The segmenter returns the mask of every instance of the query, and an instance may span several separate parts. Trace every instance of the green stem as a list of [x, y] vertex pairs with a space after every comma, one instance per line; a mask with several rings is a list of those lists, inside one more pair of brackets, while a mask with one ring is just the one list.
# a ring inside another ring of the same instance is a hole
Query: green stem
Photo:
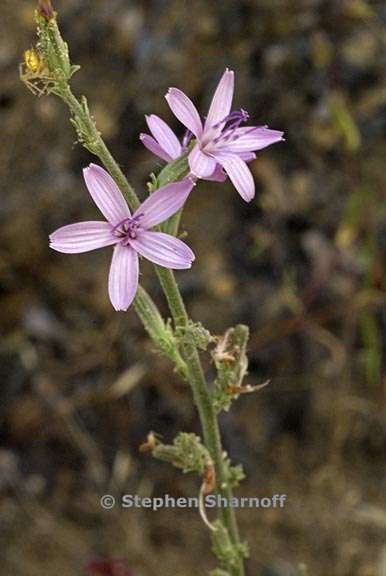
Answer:
[[[225, 477], [223, 452], [218, 421], [213, 406], [211, 395], [206, 382], [198, 352], [195, 346], [191, 344], [184, 344], [183, 355], [188, 368], [189, 378], [196, 406], [199, 413], [205, 444], [209, 451], [215, 465], [217, 492], [227, 499], [232, 499], [232, 489], [227, 483]], [[176, 327], [185, 328], [188, 324], [189, 318], [181, 295], [173, 273], [170, 269], [156, 267], [157, 274], [168, 302]], [[239, 534], [235, 514], [233, 508], [221, 508], [221, 517], [229, 532], [230, 537], [234, 544], [240, 544]], [[244, 572], [241, 560], [239, 570], [234, 574], [242, 576]]]
[[[212, 401], [196, 347], [191, 344], [184, 344], [183, 349], [183, 359], [187, 367], [187, 376], [192, 389], [194, 399], [199, 415], [205, 443], [215, 464], [217, 492], [228, 499], [232, 499], [232, 490], [226, 481], [224, 471], [223, 451], [221, 443], [219, 427]], [[74, 116], [80, 118], [89, 135], [88, 146], [104, 165], [128, 199], [130, 207], [134, 210], [140, 205], [139, 199], [105, 144], [92, 119], [73, 94], [70, 87], [66, 85], [63, 96]], [[156, 266], [156, 271], [168, 303], [176, 327], [187, 327], [189, 318], [183, 300], [173, 273], [170, 269]], [[236, 545], [240, 543], [237, 525], [234, 510], [230, 507], [220, 508], [222, 519], [229, 533], [232, 542]], [[244, 576], [243, 562], [240, 560], [235, 576]], [[136, 306], [139, 312], [138, 300]]]
[[[70, 110], [80, 140], [84, 146], [99, 158], [125, 195], [132, 211], [139, 207], [140, 201], [104, 142], [89, 111], [85, 97], [80, 102], [73, 94], [69, 84], [70, 68], [67, 46], [62, 40], [55, 22], [51, 21], [47, 26], [50, 43], [54, 48], [54, 62], [62, 70], [53, 70], [56, 86], [53, 92], [64, 100]], [[197, 348], [193, 343], [185, 342], [182, 346], [182, 354], [181, 369], [185, 370], [187, 378], [191, 386], [195, 403], [199, 414], [205, 443], [214, 462], [216, 474], [216, 492], [229, 500], [232, 496], [232, 488], [227, 482], [219, 427], [210, 392], [202, 367]], [[176, 328], [186, 328], [189, 324], [189, 318], [172, 270], [156, 266], [156, 271], [169, 305]], [[134, 304], [148, 332], [155, 341], [159, 340], [159, 334], [164, 328], [163, 321], [150, 297], [140, 287]], [[230, 539], [235, 549], [240, 543], [236, 520], [233, 508], [224, 506], [219, 512]], [[241, 559], [230, 569], [232, 576], [244, 576], [243, 562]], [[178, 215], [171, 224], [173, 231], [178, 232]], [[175, 360], [177, 365], [180, 357], [178, 352]]]
[[126, 197], [129, 204], [132, 210], [136, 210], [140, 206], [140, 201], [133, 188], [129, 183], [120, 167], [114, 159], [97, 129], [94, 121], [89, 113], [85, 98], [81, 104], [74, 95], [70, 87], [66, 82], [60, 88], [60, 96], [66, 103], [72, 112], [73, 118], [79, 122], [84, 133], [87, 134], [87, 142], [85, 142], [86, 147], [100, 159], [119, 187]]
[[174, 363], [177, 371], [186, 379], [187, 377], [187, 368], [185, 362], [181, 356], [172, 331], [166, 325], [156, 305], [148, 294], [140, 284], [137, 291], [134, 301], [134, 307], [146, 330], [155, 343]]

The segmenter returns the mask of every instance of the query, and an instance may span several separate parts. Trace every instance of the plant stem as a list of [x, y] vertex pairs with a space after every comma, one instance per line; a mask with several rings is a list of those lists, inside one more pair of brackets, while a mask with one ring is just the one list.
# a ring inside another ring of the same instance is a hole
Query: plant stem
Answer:
[[[228, 500], [232, 497], [232, 490], [224, 478], [224, 463], [220, 432], [217, 418], [213, 405], [210, 393], [203, 371], [197, 348], [192, 344], [185, 344], [183, 352], [184, 359], [188, 368], [189, 378], [196, 406], [199, 413], [205, 444], [211, 454], [215, 467], [217, 492]], [[188, 325], [189, 318], [173, 273], [170, 269], [156, 267], [158, 277], [168, 302], [176, 327], [184, 327]], [[221, 517], [229, 532], [230, 537], [234, 544], [239, 544], [240, 540], [236, 518], [232, 507], [221, 508]], [[242, 561], [236, 574], [242, 576], [244, 573]]]
[[[202, 367], [197, 348], [193, 343], [185, 342], [182, 345], [182, 355], [188, 380], [191, 386], [194, 399], [200, 418], [205, 443], [214, 463], [216, 475], [216, 492], [228, 500], [232, 498], [232, 490], [225, 473], [224, 457], [217, 418], [213, 405], [211, 394]], [[72, 119], [80, 140], [85, 147], [99, 158], [126, 197], [131, 209], [135, 210], [140, 204], [138, 197], [104, 142], [88, 109], [85, 97], [80, 102], [73, 94], [67, 79], [60, 75], [56, 77], [57, 85], [53, 92], [65, 101], [71, 111]], [[168, 303], [176, 328], [188, 328], [189, 318], [172, 270], [156, 266], [156, 271]], [[240, 543], [236, 520], [233, 508], [229, 507], [220, 507], [220, 515], [234, 548]], [[151, 313], [157, 308], [141, 287], [134, 304], [142, 320], [145, 313], [151, 321]], [[64, 53], [61, 38], [56, 26], [48, 27], [50, 38], [59, 58]], [[155, 341], [160, 321], [155, 313], [153, 323], [144, 323], [146, 328]], [[241, 558], [234, 567], [230, 569], [232, 576], [244, 576], [243, 562]], [[173, 231], [177, 231], [179, 217], [177, 215], [172, 224]]]
[[63, 83], [60, 90], [60, 96], [66, 103], [70, 109], [74, 118], [81, 122], [83, 128], [88, 137], [87, 147], [100, 159], [119, 187], [126, 197], [129, 204], [132, 210], [136, 210], [140, 206], [140, 201], [133, 188], [129, 183], [120, 167], [114, 159], [96, 127], [95, 123], [88, 110], [85, 99], [82, 104], [74, 95], [70, 87], [67, 83]]
[[[224, 459], [218, 422], [212, 403], [211, 395], [205, 378], [197, 349], [194, 345], [185, 343], [183, 347], [183, 358], [187, 367], [187, 374], [200, 419], [205, 443], [215, 464], [217, 493], [228, 500], [232, 499], [232, 489], [227, 483], [224, 472]], [[139, 199], [105, 144], [92, 119], [82, 105], [73, 94], [70, 87], [66, 84], [63, 98], [68, 105], [73, 115], [81, 119], [90, 136], [89, 146], [102, 162], [120, 188], [125, 194], [132, 209], [136, 209], [140, 204]], [[156, 271], [169, 306], [176, 328], [188, 326], [189, 318], [184, 303], [172, 270], [156, 266]], [[240, 543], [238, 529], [233, 507], [222, 507], [219, 512], [223, 522], [228, 531], [232, 542], [236, 545]], [[238, 568], [233, 572], [234, 576], [244, 576], [243, 563], [241, 559]]]

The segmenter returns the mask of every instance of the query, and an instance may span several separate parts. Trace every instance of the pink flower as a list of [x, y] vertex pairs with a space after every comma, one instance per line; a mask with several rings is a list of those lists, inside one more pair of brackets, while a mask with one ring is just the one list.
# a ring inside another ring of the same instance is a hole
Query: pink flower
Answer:
[[[140, 133], [140, 139], [144, 146], [154, 154], [169, 163], [176, 159], [186, 152], [188, 143], [193, 135], [188, 130], [183, 139], [182, 145], [175, 134], [165, 121], [153, 114], [149, 116], [145, 116], [147, 124], [152, 136], [144, 133]], [[226, 180], [226, 175], [219, 164], [211, 176], [204, 178], [213, 181], [222, 182]]]
[[108, 286], [111, 303], [116, 310], [127, 310], [134, 298], [138, 287], [139, 265], [138, 254], [157, 264], [168, 268], [179, 269], [190, 268], [195, 257], [191, 249], [182, 241], [170, 235], [160, 232], [150, 231], [149, 229], [167, 219], [180, 209], [186, 200], [194, 184], [191, 179], [187, 178], [179, 182], [169, 184], [150, 195], [132, 215], [122, 194], [112, 177], [100, 166], [92, 164], [83, 171], [87, 189], [107, 221], [98, 221], [80, 222], [62, 227], [50, 235], [50, 247], [62, 253], [80, 253], [115, 244], [110, 270]]
[[140, 135], [140, 139], [146, 148], [147, 148], [153, 153], [168, 163], [182, 155], [186, 148], [183, 143], [182, 145], [173, 131], [166, 122], [156, 115], [153, 114], [145, 116], [147, 124], [152, 136], [142, 133]]
[[[189, 155], [189, 163], [192, 174], [199, 178], [207, 178], [213, 176], [219, 165], [223, 168], [239, 193], [245, 201], [251, 201], [255, 194], [255, 187], [252, 175], [246, 163], [255, 158], [255, 152], [283, 139], [283, 132], [269, 129], [265, 126], [252, 126], [240, 127], [240, 124], [249, 119], [248, 113], [244, 110], [231, 112], [231, 108], [234, 89], [234, 72], [226, 69], [217, 87], [211, 102], [208, 114], [203, 124], [196, 108], [187, 95], [177, 88], [170, 88], [166, 96], [166, 100], [174, 114], [196, 138], [196, 143]], [[164, 151], [165, 138], [170, 143], [170, 130], [164, 134], [163, 142], [157, 142]]]

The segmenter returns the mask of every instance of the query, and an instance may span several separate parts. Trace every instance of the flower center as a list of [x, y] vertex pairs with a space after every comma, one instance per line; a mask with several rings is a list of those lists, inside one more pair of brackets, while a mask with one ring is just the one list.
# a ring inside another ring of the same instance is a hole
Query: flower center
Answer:
[[125, 246], [129, 244], [131, 239], [135, 239], [137, 236], [140, 229], [140, 220], [145, 214], [141, 213], [131, 218], [126, 218], [114, 227], [112, 231], [115, 236], [120, 239], [120, 243]]
[[234, 133], [236, 129], [240, 127], [240, 125], [249, 119], [249, 113], [243, 109], [232, 112], [220, 121], [212, 126], [209, 130], [208, 135], [209, 137], [205, 145], [211, 144], [218, 145], [237, 138]]

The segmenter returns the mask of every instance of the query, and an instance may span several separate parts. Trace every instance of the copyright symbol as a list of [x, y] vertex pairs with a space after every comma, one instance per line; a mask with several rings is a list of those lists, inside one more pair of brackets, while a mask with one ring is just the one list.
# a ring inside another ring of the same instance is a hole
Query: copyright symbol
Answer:
[[107, 495], [102, 496], [100, 500], [101, 507], [108, 510], [113, 508], [115, 504], [115, 498], [111, 495]]

